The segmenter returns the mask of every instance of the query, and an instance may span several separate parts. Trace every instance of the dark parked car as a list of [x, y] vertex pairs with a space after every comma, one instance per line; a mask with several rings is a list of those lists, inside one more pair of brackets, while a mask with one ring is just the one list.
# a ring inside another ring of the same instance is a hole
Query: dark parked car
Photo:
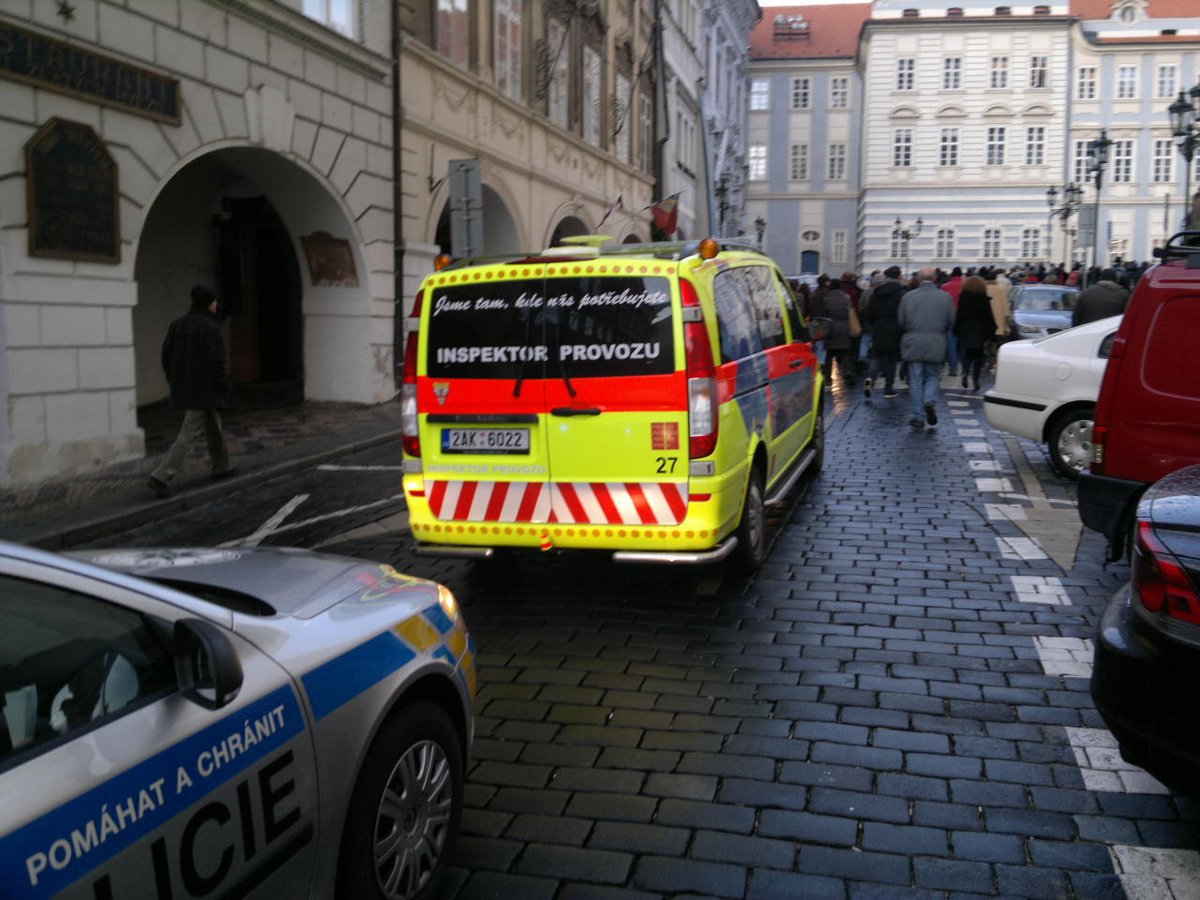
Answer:
[[1173, 789], [1200, 796], [1200, 719], [1196, 715], [1195, 683], [1200, 673], [1200, 489], [1200, 465], [1193, 465], [1166, 476], [1144, 493], [1136, 512], [1130, 583], [1116, 594], [1101, 619], [1090, 690], [1097, 708], [1118, 741], [1123, 759], [1143, 768]]
[[1037, 338], [1070, 328], [1073, 309], [1080, 290], [1073, 286], [1036, 283], [1021, 283], [1011, 286], [1009, 293], [1011, 312], [1010, 328], [1013, 339]]

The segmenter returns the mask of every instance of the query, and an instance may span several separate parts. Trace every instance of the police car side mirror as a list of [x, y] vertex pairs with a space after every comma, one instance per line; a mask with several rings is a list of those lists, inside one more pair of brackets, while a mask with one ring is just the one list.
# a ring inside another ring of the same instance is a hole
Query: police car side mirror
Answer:
[[822, 317], [815, 317], [810, 319], [808, 324], [809, 338], [812, 341], [820, 341], [826, 339], [830, 334], [832, 330], [832, 320]]
[[214, 624], [200, 619], [182, 619], [175, 622], [172, 641], [176, 675], [180, 692], [188, 699], [207, 709], [214, 710], [225, 706], [237, 697], [243, 682], [243, 673], [240, 661], [228, 636]]

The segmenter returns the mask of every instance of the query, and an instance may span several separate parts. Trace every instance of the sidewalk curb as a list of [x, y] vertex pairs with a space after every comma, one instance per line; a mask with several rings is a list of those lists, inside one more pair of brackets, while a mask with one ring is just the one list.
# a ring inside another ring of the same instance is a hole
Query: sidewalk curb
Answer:
[[65, 528], [59, 528], [26, 537], [19, 542], [32, 546], [53, 551], [63, 550], [199, 507], [229, 493], [246, 488], [253, 483], [265, 481], [392, 441], [400, 441], [401, 429], [394, 429], [378, 435], [275, 464], [262, 469], [251, 470], [224, 481], [196, 487], [163, 500], [146, 502], [134, 508], [99, 517]]

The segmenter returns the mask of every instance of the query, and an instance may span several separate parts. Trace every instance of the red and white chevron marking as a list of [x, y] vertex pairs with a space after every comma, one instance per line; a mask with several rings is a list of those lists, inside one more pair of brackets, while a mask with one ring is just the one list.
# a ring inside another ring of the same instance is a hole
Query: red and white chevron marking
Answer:
[[657, 525], [675, 525], [683, 520], [687, 512], [688, 494], [686, 483], [580, 483], [434, 481], [427, 491], [433, 516], [443, 520], [481, 522]]

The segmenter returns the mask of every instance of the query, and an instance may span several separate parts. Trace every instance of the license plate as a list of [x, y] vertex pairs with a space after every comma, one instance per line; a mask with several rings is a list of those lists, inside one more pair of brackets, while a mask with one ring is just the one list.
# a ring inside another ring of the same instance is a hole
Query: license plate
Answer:
[[468, 429], [448, 428], [442, 430], [441, 448], [443, 453], [486, 453], [509, 454], [528, 454], [530, 447], [530, 433], [528, 428], [512, 429]]

